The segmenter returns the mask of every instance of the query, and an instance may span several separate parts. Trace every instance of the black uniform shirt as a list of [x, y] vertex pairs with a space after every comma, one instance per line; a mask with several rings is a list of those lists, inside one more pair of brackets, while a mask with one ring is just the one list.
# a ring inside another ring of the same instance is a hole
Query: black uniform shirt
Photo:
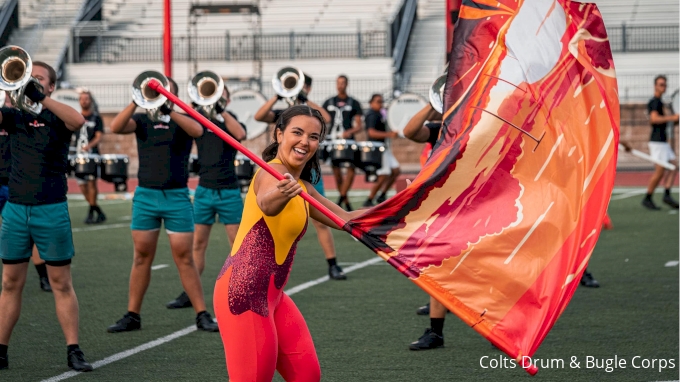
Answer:
[[[344, 130], [348, 130], [352, 128], [352, 121], [356, 115], [362, 115], [362, 111], [360, 103], [351, 97], [345, 98], [340, 98], [336, 96], [330, 98], [324, 102], [323, 107], [330, 115], [331, 119], [329, 133], [335, 125], [336, 110], [340, 110], [342, 114], [342, 126]], [[354, 139], [353, 135], [347, 139]]]
[[441, 122], [430, 122], [424, 125], [429, 129], [430, 134], [427, 140], [427, 142], [431, 144], [433, 148], [434, 147], [439, 137], [441, 129]]
[[0, 127], [0, 186], [6, 186], [8, 185], [11, 166], [10, 144], [10, 140], [9, 133], [5, 130]]
[[[209, 129], [203, 127], [204, 131], [203, 135], [196, 139], [198, 151], [199, 171], [199, 185], [206, 188], [215, 189], [234, 189], [239, 187], [234, 170], [234, 162], [237, 150], [219, 137]], [[232, 135], [227, 129], [224, 121], [212, 119], [213, 123], [228, 134]], [[231, 116], [237, 119], [235, 115], [229, 112]], [[241, 125], [245, 130], [245, 125]]]
[[[82, 128], [74, 133], [76, 144], [83, 133], [86, 133], [88, 143], [94, 139], [96, 132], [101, 132], [102, 134], [104, 130], [103, 126], [103, 122], [101, 118], [98, 114], [93, 113], [88, 116], [84, 116], [86, 122]], [[99, 154], [98, 147], [92, 147], [91, 153], [95, 154]]]
[[38, 116], [12, 108], [3, 107], [0, 111], [2, 112], [2, 123], [0, 127], [10, 134], [11, 166], [14, 170], [10, 172], [9, 181], [9, 202], [24, 205], [42, 205], [58, 203], [66, 201], [67, 185], [66, 177], [68, 150], [72, 132], [66, 127], [65, 123], [49, 110], [44, 108]]
[[[652, 124], [652, 130], [651, 134], [650, 141], [659, 142], [667, 142], [667, 137], [666, 133], [667, 125], [665, 122], [660, 124]], [[649, 102], [647, 106], [648, 115], [653, 111], [657, 111], [660, 116], [664, 116], [663, 104], [660, 98], [654, 97]]]
[[[385, 120], [381, 112], [371, 109], [368, 113], [365, 118], [365, 124], [367, 129], [374, 129], [381, 132], [385, 132], [387, 131], [386, 127]], [[383, 142], [386, 140], [383, 138], [370, 138], [371, 141], [376, 141]]]
[[187, 187], [188, 177], [188, 162], [193, 140], [181, 127], [171, 120], [167, 122], [154, 122], [144, 113], [138, 113], [133, 115], [132, 119], [136, 122], [137, 126], [135, 133], [137, 140], [137, 144], [139, 160], [139, 169], [138, 174], [139, 186], [154, 189], [174, 189]]

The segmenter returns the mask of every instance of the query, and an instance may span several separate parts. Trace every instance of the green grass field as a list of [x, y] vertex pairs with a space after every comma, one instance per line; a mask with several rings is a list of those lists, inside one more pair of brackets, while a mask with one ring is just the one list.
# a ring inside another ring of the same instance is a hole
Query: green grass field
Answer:
[[[662, 381], [678, 379], [678, 266], [666, 266], [667, 261], [678, 261], [678, 216], [665, 208], [658, 212], [645, 211], [639, 204], [640, 195], [612, 200], [609, 211], [615, 226], [614, 231], [603, 231], [588, 268], [602, 285], [599, 289], [579, 288], [571, 303], [537, 352], [536, 357], [565, 359], [565, 369], [542, 369], [534, 379], [548, 381]], [[531, 378], [521, 369], [485, 369], [480, 366], [480, 357], [498, 358], [502, 354], [454, 316], [448, 315], [445, 331], [446, 348], [421, 352], [410, 352], [407, 345], [418, 338], [429, 324], [429, 319], [415, 315], [416, 308], [428, 301], [424, 293], [390, 266], [379, 262], [348, 274], [348, 281], [326, 281], [295, 294], [293, 298], [305, 317], [315, 341], [324, 381], [418, 381], [527, 380]], [[80, 302], [81, 346], [92, 363], [187, 328], [194, 323], [194, 310], [170, 311], [164, 306], [182, 290], [170, 253], [167, 237], [162, 235], [154, 265], [170, 265], [152, 272], [152, 281], [142, 310], [143, 330], [130, 333], [108, 334], [105, 328], [119, 319], [126, 310], [129, 272], [133, 250], [128, 225], [131, 213], [130, 201], [104, 201], [102, 205], [109, 218], [104, 226], [85, 226], [82, 221], [87, 210], [84, 201], [71, 201], [70, 206], [77, 255], [73, 264], [74, 285]], [[223, 351], [219, 334], [192, 332], [176, 339], [69, 379], [76, 381], [227, 381]], [[14, 331], [10, 346], [10, 370], [0, 371], [0, 381], [41, 381], [67, 372], [65, 343], [56, 317], [52, 295], [39, 290], [37, 274], [31, 265], [24, 295], [22, 316]], [[327, 268], [312, 225], [300, 244], [287, 289], [324, 276]], [[202, 278], [207, 302], [211, 307], [214, 281], [229, 250], [224, 229], [215, 225], [208, 251], [206, 270]], [[339, 260], [345, 267], [374, 258], [373, 253], [345, 233], [335, 232]], [[628, 359], [628, 367], [608, 373], [602, 370], [569, 368], [571, 356], [609, 358], [616, 356]], [[676, 368], [668, 370], [633, 369], [629, 361], [634, 357], [674, 359]]]

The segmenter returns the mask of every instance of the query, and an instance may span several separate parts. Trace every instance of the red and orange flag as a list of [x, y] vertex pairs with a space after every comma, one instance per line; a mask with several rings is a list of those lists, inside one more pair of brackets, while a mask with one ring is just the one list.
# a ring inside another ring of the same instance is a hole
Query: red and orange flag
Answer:
[[532, 356], [570, 301], [597, 241], [613, 186], [619, 134], [619, 105], [614, 65], [602, 17], [595, 5], [563, 0], [465, 0], [456, 25], [445, 94], [444, 127], [430, 158], [410, 186], [389, 200], [346, 224], [345, 228], [507, 354], [521, 362], [523, 356]]

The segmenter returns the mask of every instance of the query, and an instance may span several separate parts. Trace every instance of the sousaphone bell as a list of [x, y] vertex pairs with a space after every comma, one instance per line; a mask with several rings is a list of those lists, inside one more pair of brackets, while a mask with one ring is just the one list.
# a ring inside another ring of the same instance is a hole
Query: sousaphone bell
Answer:
[[21, 110], [37, 115], [42, 111], [42, 104], [34, 102], [24, 95], [26, 87], [29, 82], [34, 82], [39, 91], [44, 92], [44, 89], [37, 79], [32, 77], [32, 62], [28, 53], [20, 47], [16, 46], [8, 46], [0, 49], [0, 90], [7, 91], [13, 106]]
[[164, 96], [150, 87], [149, 82], [153, 79], [158, 80], [164, 88], [170, 91], [170, 86], [167, 77], [157, 71], [150, 70], [141, 73], [134, 80], [131, 88], [132, 98], [136, 105], [146, 110], [148, 117], [153, 121], [160, 121], [166, 119], [160, 109], [164, 103], [168, 108], [172, 108], [172, 103]]

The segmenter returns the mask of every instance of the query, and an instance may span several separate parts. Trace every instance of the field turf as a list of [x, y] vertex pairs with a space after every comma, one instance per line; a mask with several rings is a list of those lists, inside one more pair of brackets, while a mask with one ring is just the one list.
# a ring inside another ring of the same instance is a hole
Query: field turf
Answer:
[[[543, 368], [532, 380], [551, 381], [662, 381], [678, 379], [678, 231], [678, 215], [665, 207], [659, 212], [646, 211], [639, 205], [641, 195], [616, 194], [608, 210], [616, 228], [611, 231], [603, 231], [588, 268], [602, 285], [599, 289], [579, 288], [567, 309], [551, 331], [535, 356], [544, 359], [564, 359], [564, 368]], [[521, 369], [485, 369], [480, 366], [480, 357], [499, 358], [502, 354], [453, 315], [448, 316], [445, 328], [446, 348], [417, 352], [408, 351], [408, 344], [418, 338], [429, 324], [428, 318], [415, 315], [416, 308], [427, 301], [427, 296], [397, 271], [381, 261], [349, 273], [347, 281], [326, 281], [296, 293], [293, 298], [305, 317], [315, 342], [324, 381], [466, 381], [487, 380], [510, 381], [532, 379]], [[182, 290], [170, 253], [167, 237], [162, 234], [154, 265], [169, 265], [152, 271], [152, 281], [144, 301], [141, 332], [106, 334], [106, 327], [119, 319], [126, 310], [129, 273], [133, 249], [128, 226], [131, 213], [130, 201], [105, 201], [101, 204], [110, 219], [102, 226], [87, 226], [82, 223], [87, 210], [85, 201], [70, 201], [77, 255], [73, 264], [74, 285], [80, 302], [81, 346], [90, 362], [95, 362], [190, 327], [195, 322], [193, 309], [167, 310], [164, 305]], [[220, 335], [196, 331], [67, 380], [79, 381], [227, 381]], [[10, 342], [10, 370], [0, 371], [0, 381], [39, 381], [67, 373], [65, 344], [55, 313], [52, 295], [39, 290], [37, 274], [31, 265], [23, 297], [23, 311]], [[312, 225], [300, 244], [287, 289], [324, 276], [327, 268]], [[208, 250], [206, 270], [202, 278], [207, 302], [212, 313], [212, 287], [229, 249], [224, 229], [215, 225]], [[373, 258], [372, 252], [343, 232], [335, 232], [338, 261], [346, 268]], [[627, 360], [626, 368], [607, 371], [586, 368], [585, 356], [601, 359], [619, 357]], [[637, 355], [645, 359], [674, 359], [675, 369], [634, 369], [629, 362]], [[569, 367], [572, 355], [580, 360], [580, 368]], [[355, 198], [356, 206], [363, 200]]]

